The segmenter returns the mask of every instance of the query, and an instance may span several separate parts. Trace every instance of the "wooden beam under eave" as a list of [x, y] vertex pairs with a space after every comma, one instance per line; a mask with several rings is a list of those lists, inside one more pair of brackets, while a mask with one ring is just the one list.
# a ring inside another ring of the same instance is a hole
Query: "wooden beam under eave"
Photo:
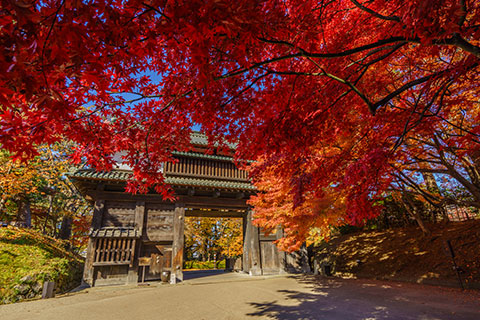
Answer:
[[[247, 199], [242, 199], [222, 197], [215, 198], [211, 196], [199, 196], [177, 195], [177, 202], [184, 203], [186, 207], [203, 208], [232, 209], [244, 209], [248, 208], [246, 203]], [[99, 191], [91, 190], [87, 193], [90, 197], [96, 200], [119, 201], [144, 201], [147, 203], [157, 203], [172, 204], [172, 202], [164, 200], [160, 194], [132, 194], [124, 192]]]
[[197, 217], [218, 218], [242, 218], [246, 213], [246, 211], [234, 211], [228, 210], [230, 211], [210, 210], [211, 211], [195, 209], [193, 210], [186, 210], [185, 212], [185, 216], [190, 217]]
[[209, 208], [235, 208], [244, 209], [248, 208], [246, 203], [246, 199], [227, 198], [219, 197], [217, 198], [205, 196], [206, 197], [195, 196], [191, 197], [181, 195], [183, 196], [178, 196], [178, 201], [185, 203], [186, 207], [195, 207], [200, 208], [204, 207]]

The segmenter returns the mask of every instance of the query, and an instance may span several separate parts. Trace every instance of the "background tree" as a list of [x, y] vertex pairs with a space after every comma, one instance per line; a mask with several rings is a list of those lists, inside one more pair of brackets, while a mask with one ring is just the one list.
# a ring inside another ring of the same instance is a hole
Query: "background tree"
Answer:
[[0, 154], [0, 191], [2, 195], [0, 202], [0, 207], [2, 215], [1, 220], [16, 220], [16, 224], [26, 227], [31, 227], [31, 210], [30, 205], [32, 200], [32, 196], [37, 193], [40, 182], [37, 177], [39, 161], [31, 161], [29, 165], [23, 165], [18, 161], [13, 161], [8, 153], [2, 150]]
[[[299, 249], [307, 238], [311, 244], [328, 238], [333, 227], [339, 226], [354, 222], [348, 219], [346, 211], [346, 199], [332, 187], [324, 190], [325, 194], [320, 199], [311, 192], [305, 193], [299, 193], [285, 177], [277, 174], [276, 168], [271, 166], [265, 167], [265, 163], [259, 162], [255, 164], [255, 170], [261, 170], [261, 177], [254, 182], [259, 192], [248, 201], [255, 209], [256, 223], [260, 224], [266, 232], [275, 232], [278, 226], [282, 226], [285, 237], [278, 242], [280, 248], [291, 251]], [[307, 175], [310, 170], [315, 170], [314, 166], [307, 164], [303, 166], [299, 165], [298, 170], [302, 170]]]
[[214, 227], [217, 219], [189, 217], [185, 221], [185, 238], [187, 258], [196, 258], [202, 261], [210, 261], [213, 256], [212, 254], [215, 249], [213, 244], [217, 235], [214, 235]]
[[232, 258], [237, 258], [241, 256], [243, 252], [243, 231], [242, 220], [237, 218], [221, 218], [218, 224], [219, 239], [218, 237], [217, 243], [221, 255], [225, 257]]
[[241, 219], [227, 218], [210, 218], [188, 217], [185, 221], [185, 248], [187, 259], [193, 260], [210, 261], [214, 261], [215, 266], [220, 261], [222, 256], [225, 257], [237, 258], [242, 254], [243, 240], [242, 223]]
[[84, 241], [79, 238], [84, 238], [89, 226], [85, 226], [89, 221], [91, 208], [67, 178], [66, 174], [73, 169], [72, 168], [66, 151], [72, 146], [68, 143], [58, 143], [51, 146], [43, 146], [40, 150], [40, 155], [29, 161], [25, 162], [14, 160], [5, 151], [1, 151], [0, 182], [0, 191], [2, 195], [0, 212], [2, 221], [13, 221], [20, 226], [33, 227], [42, 231], [46, 234], [63, 239], [70, 239], [74, 245], [82, 245]]

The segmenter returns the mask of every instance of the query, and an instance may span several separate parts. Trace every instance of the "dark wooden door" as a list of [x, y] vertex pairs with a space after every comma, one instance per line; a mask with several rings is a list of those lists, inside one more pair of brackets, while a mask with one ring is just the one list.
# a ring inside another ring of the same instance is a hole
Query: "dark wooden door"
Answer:
[[277, 248], [273, 241], [269, 240], [260, 241], [261, 260], [262, 274], [275, 274], [279, 272], [280, 268], [279, 253]]

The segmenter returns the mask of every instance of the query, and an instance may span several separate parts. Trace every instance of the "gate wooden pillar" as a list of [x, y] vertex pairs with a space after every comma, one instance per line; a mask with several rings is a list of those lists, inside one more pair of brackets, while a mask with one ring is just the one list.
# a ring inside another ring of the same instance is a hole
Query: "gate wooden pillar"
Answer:
[[253, 214], [252, 210], [248, 210], [243, 220], [244, 228], [244, 236], [243, 259], [243, 271], [247, 272], [251, 275], [261, 275], [262, 271], [260, 253], [259, 231], [258, 227], [254, 226], [252, 222], [253, 218]]
[[[139, 239], [134, 240], [132, 260], [128, 267], [127, 284], [138, 284], [138, 274], [139, 266], [138, 257], [140, 252], [141, 246], [141, 240]], [[137, 201], [135, 209], [135, 229], [138, 231], [140, 239], [143, 232], [145, 211], [145, 201]]]
[[[89, 237], [87, 248], [87, 254], [84, 266], [84, 270], [82, 282], [87, 284], [93, 287], [94, 277], [94, 269], [93, 265], [94, 259], [94, 246], [95, 240]], [[91, 228], [94, 230], [101, 228], [103, 214], [105, 206], [105, 200], [98, 200], [95, 202]]]
[[172, 257], [172, 268], [171, 275], [175, 280], [183, 281], [183, 276], [182, 267], [183, 267], [184, 237], [185, 208], [184, 204], [177, 203], [175, 209], [173, 220], [173, 234]]
[[[243, 244], [242, 265], [242, 270], [247, 273], [250, 271], [249, 256], [249, 247], [247, 244], [248, 240], [247, 235], [248, 223], [248, 211], [243, 217], [243, 224], [242, 222], [243, 228]], [[248, 230], [249, 233], [251, 231], [249, 230]]]
[[[278, 250], [279, 268], [279, 274], [283, 274], [286, 273], [286, 252], [282, 251]], [[277, 240], [283, 237], [283, 228], [280, 226], [277, 227], [276, 236], [276, 240]]]

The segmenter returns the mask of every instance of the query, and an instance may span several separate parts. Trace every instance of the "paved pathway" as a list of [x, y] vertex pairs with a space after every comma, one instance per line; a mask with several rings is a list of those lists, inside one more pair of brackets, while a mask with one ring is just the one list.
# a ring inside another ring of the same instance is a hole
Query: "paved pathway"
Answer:
[[41, 300], [0, 306], [0, 320], [20, 319], [78, 320], [113, 319], [117, 320], [208, 319], [364, 319], [419, 319], [424, 320], [447, 319], [480, 319], [480, 292], [464, 292], [460, 290], [401, 283], [367, 280], [349, 280], [317, 278], [310, 276], [288, 276], [250, 277], [246, 275], [231, 273], [218, 273], [212, 276], [206, 273], [189, 274], [190, 279], [179, 285], [165, 285], [154, 283], [147, 287], [115, 287], [93, 288], [76, 293], [47, 300]]

